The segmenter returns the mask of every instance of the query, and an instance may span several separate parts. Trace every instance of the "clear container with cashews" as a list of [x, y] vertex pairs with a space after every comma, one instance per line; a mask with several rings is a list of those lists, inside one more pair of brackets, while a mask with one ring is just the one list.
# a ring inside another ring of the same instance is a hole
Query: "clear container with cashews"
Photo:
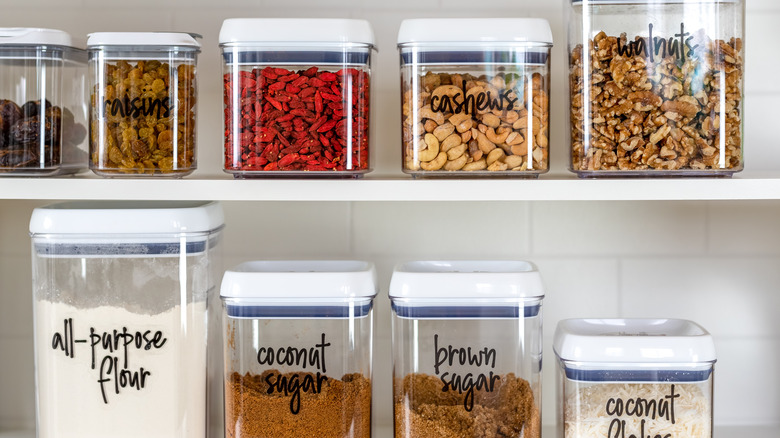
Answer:
[[414, 177], [447, 176], [508, 176], [535, 177], [549, 170], [549, 120], [550, 50], [553, 42], [549, 23], [542, 19], [420, 19], [404, 20], [397, 36], [400, 55], [402, 93], [402, 170]]

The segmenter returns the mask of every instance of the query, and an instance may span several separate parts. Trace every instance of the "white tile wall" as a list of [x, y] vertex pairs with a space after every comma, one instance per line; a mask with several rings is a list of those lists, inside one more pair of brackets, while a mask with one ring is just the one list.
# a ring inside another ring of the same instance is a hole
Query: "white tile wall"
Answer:
[[[375, 362], [376, 399], [375, 420], [380, 425], [390, 425], [390, 395], [389, 306], [385, 296], [393, 264], [405, 260], [421, 258], [528, 258], [538, 263], [549, 291], [545, 303], [545, 333], [544, 422], [553, 423], [553, 355], [549, 344], [556, 322], [562, 318], [586, 316], [674, 316], [694, 319], [705, 325], [716, 337], [719, 359], [716, 376], [716, 423], [721, 425], [780, 424], [780, 320], [775, 315], [780, 309], [780, 230], [775, 219], [780, 215], [780, 202], [526, 203], [225, 203], [228, 225], [225, 235], [226, 267], [253, 258], [363, 258], [376, 261], [383, 295], [378, 299]], [[556, 42], [553, 66], [553, 132], [559, 143], [564, 132], [564, 28], [560, 18], [562, 1], [514, 0], [483, 0], [476, 11], [473, 2], [462, 0], [284, 0], [141, 0], [130, 3], [116, 0], [0, 0], [0, 26], [34, 26], [59, 28], [81, 35], [89, 31], [177, 29], [204, 33], [204, 48], [200, 64], [200, 164], [202, 173], [220, 173], [221, 89], [216, 38], [222, 18], [244, 16], [344, 16], [370, 19], [375, 28], [380, 51], [375, 66], [376, 169], [382, 174], [398, 174], [398, 80], [394, 36], [401, 19], [428, 16], [542, 16], [552, 21]], [[30, 426], [34, 423], [32, 334], [27, 223], [31, 209], [40, 202], [4, 201], [0, 203], [0, 431]], [[774, 109], [780, 99], [780, 87], [775, 79], [779, 61], [773, 50], [780, 7], [776, 0], [747, 0], [748, 16], [746, 159], [748, 170], [777, 169], [780, 159]], [[566, 161], [564, 147], [553, 146], [553, 170], [564, 171]]]

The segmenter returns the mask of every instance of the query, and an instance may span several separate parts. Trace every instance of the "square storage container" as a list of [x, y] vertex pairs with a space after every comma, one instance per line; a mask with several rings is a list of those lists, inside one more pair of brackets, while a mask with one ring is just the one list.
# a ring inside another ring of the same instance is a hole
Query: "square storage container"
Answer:
[[27, 28], [0, 28], [0, 131], [0, 176], [46, 176], [74, 173], [87, 168], [86, 52], [74, 42], [70, 35], [62, 31], [51, 29]]
[[189, 202], [70, 202], [35, 209], [31, 218], [36, 374], [37, 434], [38, 438], [205, 438], [207, 427], [207, 296], [215, 290], [219, 265], [217, 246], [223, 222], [221, 207], [216, 203]]
[[549, 109], [551, 29], [546, 19], [415, 19], [403, 21], [398, 34], [398, 46], [400, 54], [402, 94], [402, 170], [415, 177], [438, 176], [518, 176], [535, 177], [549, 170], [550, 113]]
[[558, 436], [564, 438], [641, 437], [667, 437], [712, 438], [713, 374], [716, 357], [712, 337], [706, 330], [691, 321], [670, 319], [572, 319], [559, 322], [555, 335], [553, 347], [558, 360]]
[[276, 176], [306, 176], [359, 177], [371, 170], [370, 143], [371, 61], [375, 51], [373, 30], [367, 21], [346, 19], [229, 19], [224, 21], [219, 37], [224, 69], [224, 171], [238, 178]]
[[623, 176], [729, 176], [743, 169], [744, 49], [744, 2], [740, 0], [565, 0], [569, 30], [568, 34], [569, 68], [570, 169], [580, 177]]
[[225, 438], [251, 437], [371, 437], [371, 424], [373, 299], [377, 291], [374, 264], [358, 261], [257, 261], [242, 264], [224, 274], [221, 292], [224, 308], [224, 350]]
[[393, 273], [389, 292], [392, 308], [393, 390], [395, 437], [467, 437], [506, 436], [532, 438], [541, 438], [542, 303], [544, 291], [540, 275], [534, 264], [521, 261], [420, 261], [398, 265]]
[[96, 174], [106, 177], [183, 177], [196, 170], [197, 56], [200, 51], [199, 35], [169, 32], [101, 32], [90, 34], [87, 42], [89, 58], [91, 101], [90, 124], [90, 167]]

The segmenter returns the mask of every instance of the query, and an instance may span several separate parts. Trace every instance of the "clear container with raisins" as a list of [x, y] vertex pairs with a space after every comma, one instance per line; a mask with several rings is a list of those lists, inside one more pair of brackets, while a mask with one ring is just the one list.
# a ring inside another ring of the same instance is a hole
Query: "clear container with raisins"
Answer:
[[68, 33], [59, 30], [35, 28], [0, 28], [0, 69], [3, 79], [0, 83], [0, 176], [49, 176], [76, 173], [87, 168], [87, 112], [85, 99], [86, 83], [86, 52], [76, 44]]
[[223, 22], [219, 38], [223, 61], [224, 107], [224, 171], [238, 178], [269, 177], [321, 177], [358, 178], [371, 171], [371, 64], [375, 51], [373, 29], [368, 21], [351, 19], [228, 19]]
[[544, 19], [518, 18], [465, 19], [412, 19], [403, 21], [398, 34], [398, 48], [400, 53], [401, 87], [402, 171], [415, 177], [537, 177], [549, 170], [550, 117], [549, 105], [550, 79], [550, 52], [553, 42], [550, 24]]
[[393, 272], [389, 289], [392, 312], [393, 391], [395, 438], [448, 437], [472, 438], [494, 436], [541, 438], [542, 305], [544, 290], [541, 276], [535, 265], [526, 261], [440, 261], [402, 262]]
[[565, 0], [566, 19], [568, 23], [568, 71], [570, 170], [580, 177], [730, 176], [743, 169], [744, 117], [744, 26], [745, 5], [743, 0], [710, 0], [694, 1], [672, 0]]
[[99, 32], [88, 35], [87, 46], [89, 59], [90, 117], [90, 169], [98, 175], [106, 177], [183, 177], [196, 170], [197, 56], [200, 52], [199, 34], [171, 32]]

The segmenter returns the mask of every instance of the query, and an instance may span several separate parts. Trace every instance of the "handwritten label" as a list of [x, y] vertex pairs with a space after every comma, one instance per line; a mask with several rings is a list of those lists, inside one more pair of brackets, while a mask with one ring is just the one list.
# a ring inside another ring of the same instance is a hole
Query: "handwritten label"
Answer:
[[138, 118], [149, 116], [155, 116], [157, 119], [162, 118], [166, 118], [170, 116], [170, 98], [166, 97], [162, 99], [142, 98], [136, 97], [131, 99], [128, 95], [121, 99], [117, 98], [103, 101], [103, 115], [105, 116]]
[[617, 44], [617, 50], [619, 55], [625, 57], [641, 56], [654, 62], [656, 57], [662, 59], [670, 56], [674, 57], [679, 61], [684, 61], [687, 53], [693, 52], [699, 45], [691, 45], [691, 41], [695, 38], [690, 33], [685, 31], [685, 25], [681, 23], [680, 28], [680, 32], [669, 38], [664, 38], [653, 35], [654, 29], [653, 23], [648, 25], [648, 39], [642, 38], [632, 41], [628, 41], [624, 45], [619, 38]]
[[[507, 89], [494, 95], [489, 91], [473, 93], [466, 95], [466, 91], [462, 91], [452, 96], [445, 95], [441, 96], [435, 95], [431, 98], [431, 110], [434, 112], [476, 114], [480, 111], [487, 110], [491, 111], [497, 109], [510, 111], [514, 109], [515, 103], [520, 99], [517, 97], [512, 98], [514, 89]], [[461, 90], [466, 90], [467, 81], [463, 80]]]
[[322, 333], [320, 342], [309, 348], [301, 348], [290, 346], [273, 348], [265, 347], [258, 348], [257, 361], [260, 365], [272, 366], [277, 365], [291, 366], [303, 369], [309, 368], [316, 370], [316, 374], [304, 373], [280, 374], [270, 373], [264, 379], [268, 387], [267, 394], [282, 393], [286, 396], [290, 396], [290, 411], [294, 416], [300, 412], [301, 404], [301, 392], [316, 394], [321, 392], [323, 382], [327, 381], [325, 356], [326, 348], [332, 345], [326, 341], [326, 334]]
[[[474, 403], [474, 390], [482, 390], [488, 392], [494, 392], [496, 381], [500, 381], [501, 377], [492, 371], [496, 366], [497, 350], [484, 347], [478, 350], [471, 347], [455, 347], [451, 345], [439, 347], [439, 334], [434, 334], [434, 352], [435, 356], [434, 367], [434, 372], [440, 379], [443, 385], [441, 392], [456, 391], [460, 394], [465, 394], [463, 405], [467, 412], [472, 411]], [[477, 369], [488, 367], [492, 370], [485, 373], [475, 373], [469, 372], [464, 375], [447, 371], [441, 372], [444, 366], [451, 367], [455, 365], [462, 366], [468, 365]]]
[[120, 395], [123, 389], [130, 388], [139, 391], [146, 388], [152, 372], [142, 367], [135, 369], [131, 369], [131, 352], [138, 352], [162, 349], [168, 340], [161, 331], [133, 331], [126, 327], [101, 332], [90, 326], [88, 337], [77, 339], [74, 334], [74, 322], [73, 317], [63, 320], [63, 330], [54, 334], [52, 338], [52, 349], [62, 351], [69, 359], [76, 359], [76, 350], [77, 344], [85, 344], [90, 348], [91, 358], [90, 369], [98, 371], [97, 383], [100, 387], [104, 404], [109, 404], [109, 395], [112, 391], [116, 395]]
[[[605, 409], [606, 414], [615, 418], [611, 421], [606, 438], [674, 438], [671, 433], [661, 434], [646, 430], [647, 419], [653, 420], [660, 419], [675, 424], [675, 399], [679, 398], [680, 394], [675, 392], [675, 385], [671, 384], [669, 394], [656, 399], [634, 398], [625, 399], [618, 397], [611, 398], [606, 402]], [[641, 419], [639, 431], [628, 431], [626, 421], [622, 417], [633, 417]]]

